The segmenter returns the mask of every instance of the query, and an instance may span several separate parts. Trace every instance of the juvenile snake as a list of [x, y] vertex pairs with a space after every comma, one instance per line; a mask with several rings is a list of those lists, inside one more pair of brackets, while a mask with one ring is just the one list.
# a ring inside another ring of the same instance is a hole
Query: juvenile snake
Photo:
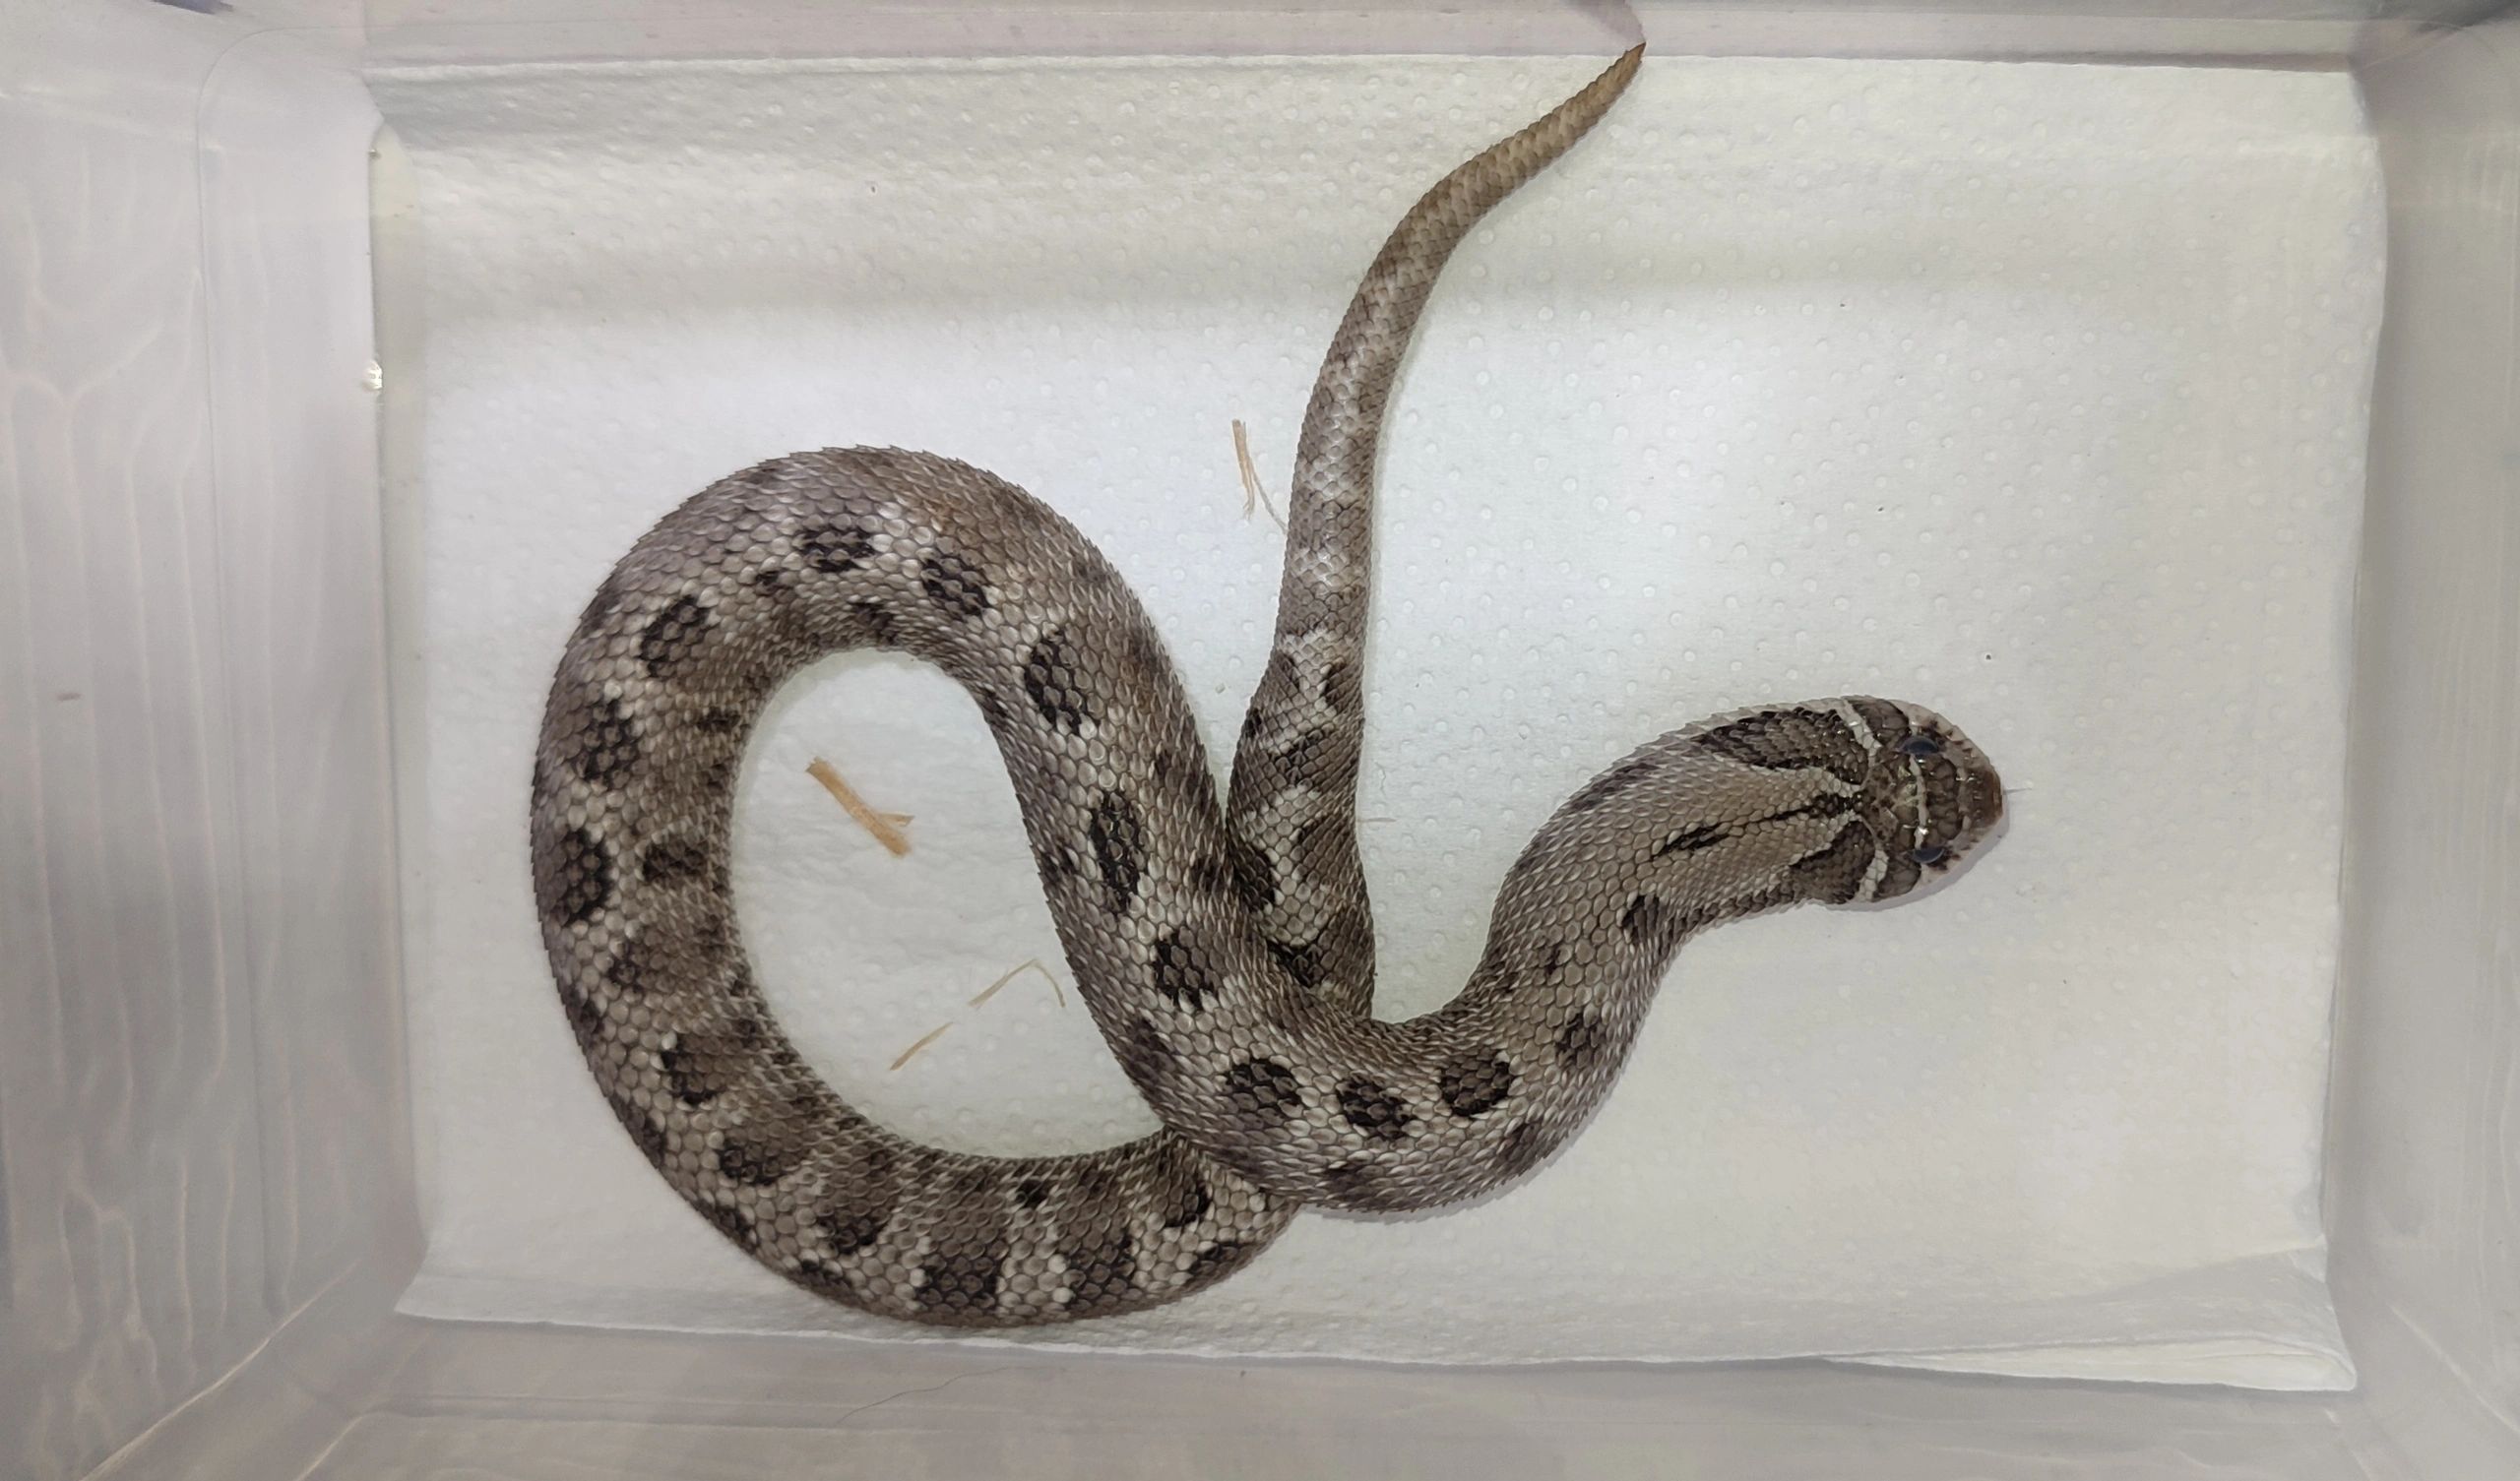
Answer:
[[[1635, 75], [1639, 47], [1558, 107], [1449, 174], [1411, 209], [1368, 268], [1327, 353], [1302, 425], [1273, 649], [1246, 713], [1223, 809], [1189, 702], [1143, 608], [1096, 547], [1046, 505], [984, 470], [926, 453], [858, 447], [778, 457], [710, 485], [658, 523], [613, 568], [575, 627], [549, 691], [532, 780], [531, 846], [538, 918], [560, 1000], [598, 1085], [637, 1143], [680, 1197], [764, 1265], [822, 1296], [886, 1317], [970, 1327], [1026, 1325], [1142, 1310], [1204, 1289], [1251, 1262], [1301, 1205], [1418, 1210], [1469, 1199], [1533, 1170], [1607, 1094], [1671, 956], [1697, 931], [1792, 903], [1887, 901], [1948, 874], [1998, 822], [2002, 790], [1986, 759], [1943, 718], [1913, 705], [1858, 696], [1739, 710], [1654, 739], [1602, 772], [1557, 809], [1503, 878], [1483, 955], [1464, 989], [1441, 1009], [1402, 1023], [1370, 1018], [1374, 940], [1354, 833], [1375, 454], [1387, 398], [1416, 321], [1444, 260], [1483, 213], [1584, 136]], [[938, 664], [974, 698], [1007, 765], [1056, 929], [1093, 1018], [1166, 1130], [1125, 1146], [1057, 1157], [987, 1158], [917, 1145], [859, 1116], [805, 1063], [767, 1011], [736, 931], [727, 860], [737, 771], [757, 716], [786, 678], [824, 653], [868, 646]]]

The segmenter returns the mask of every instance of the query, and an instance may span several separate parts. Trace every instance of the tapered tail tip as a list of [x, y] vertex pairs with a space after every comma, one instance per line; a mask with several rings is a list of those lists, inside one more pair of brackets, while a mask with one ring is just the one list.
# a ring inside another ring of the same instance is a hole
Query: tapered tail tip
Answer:
[[1585, 90], [1585, 93], [1613, 97], [1622, 93], [1638, 71], [1646, 48], [1645, 43], [1639, 42], [1619, 56]]

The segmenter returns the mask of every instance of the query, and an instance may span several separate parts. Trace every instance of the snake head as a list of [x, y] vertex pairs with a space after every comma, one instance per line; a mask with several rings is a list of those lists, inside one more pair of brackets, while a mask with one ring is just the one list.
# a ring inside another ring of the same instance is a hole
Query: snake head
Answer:
[[1857, 697], [1846, 702], [1865, 722], [1873, 750], [1861, 807], [1880, 857], [1857, 902], [1883, 902], [1930, 890], [1957, 872], [1984, 844], [1999, 833], [2004, 819], [2004, 792], [2000, 777], [1983, 751], [1946, 718], [1917, 704]]

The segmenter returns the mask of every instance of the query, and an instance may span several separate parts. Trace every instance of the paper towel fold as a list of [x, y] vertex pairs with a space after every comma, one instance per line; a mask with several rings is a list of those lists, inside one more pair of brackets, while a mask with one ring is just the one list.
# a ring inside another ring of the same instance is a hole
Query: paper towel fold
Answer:
[[[1308, 1214], [1243, 1276], [1190, 1303], [1015, 1339], [1137, 1349], [1457, 1361], [1848, 1355], [1989, 1371], [2332, 1387], [2350, 1376], [2325, 1299], [2315, 1200], [2340, 830], [2347, 613], [2382, 242], [2375, 157], [2345, 75], [2176, 68], [1655, 59], [1603, 129], [1482, 225], [1442, 280], [1397, 396], [1382, 480], [1362, 827], [1388, 1018], [1434, 1008], [1467, 977], [1503, 868], [1560, 797], [1640, 739], [1739, 703], [1869, 690], [1933, 705], [1983, 742], [2016, 790], [2010, 833], [1956, 889], [1876, 914], [1806, 910], [1728, 928], [1685, 951], [1612, 1099], [1542, 1173], [1475, 1207], [1401, 1221]], [[435, 1315], [908, 1336], [784, 1286], [685, 1210], [619, 1133], [575, 1055], [534, 937], [523, 834], [524, 784], [543, 685], [580, 604], [639, 530], [705, 481], [781, 451], [859, 442], [925, 448], [984, 464], [1054, 503], [1106, 550], [1153, 610], [1222, 759], [1265, 652], [1281, 537], [1242, 510], [1229, 422], [1280, 487], [1312, 372], [1357, 272], [1422, 186], [1590, 77], [1597, 59], [657, 66], [402, 72], [375, 83], [422, 181], [428, 314], [423, 528], [427, 904], [411, 989], [428, 1151], [429, 1260], [406, 1304]], [[1112, 1142], [1154, 1125], [1092, 1031], [1058, 953], [1004, 776], [973, 705], [939, 675], [888, 656], [849, 655], [791, 685], [753, 747], [737, 825], [741, 925], [780, 1018], [851, 1101], [909, 1134], [974, 1151], [1047, 1151]], [[881, 809], [914, 815], [908, 857], [876, 848], [804, 772], [819, 756]]]

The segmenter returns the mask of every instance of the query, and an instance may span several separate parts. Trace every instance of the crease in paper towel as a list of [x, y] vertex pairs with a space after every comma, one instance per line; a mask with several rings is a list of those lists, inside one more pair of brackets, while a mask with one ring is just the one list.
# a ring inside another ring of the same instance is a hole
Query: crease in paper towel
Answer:
[[[1917, 699], [1952, 714], [2019, 786], [2010, 834], [1952, 891], [1883, 913], [1797, 912], [1727, 928], [1684, 952], [1610, 1102], [1543, 1173], [1466, 1211], [1400, 1221], [1306, 1214], [1250, 1271], [1191, 1303], [1018, 1339], [1098, 1347], [1457, 1361], [1864, 1354], [1980, 1368], [2325, 1386], [2347, 1373], [2324, 1299], [2314, 1203], [2340, 830], [2345, 623], [2382, 245], [2375, 157], [2347, 78], [2273, 72], [1925, 63], [1654, 60], [1607, 124], [1476, 231], [1440, 283], [1396, 399], [1381, 486], [1361, 843], [1376, 901], [1384, 1016], [1432, 1009], [1465, 980], [1503, 866], [1560, 798], [1641, 738], [1732, 705], [1861, 690]], [[1425, 183], [1581, 83], [1588, 60], [579, 68], [382, 75], [374, 89], [418, 168], [426, 235], [426, 838], [435, 897], [412, 987], [437, 1190], [427, 1265], [408, 1304], [443, 1315], [904, 1335], [785, 1287], [680, 1206], [612, 1124], [552, 1006], [528, 906], [520, 791], [549, 663], [604, 567], [658, 515], [724, 471], [795, 447], [890, 443], [964, 457], [1040, 493], [1103, 546], [1153, 611], [1222, 759], [1266, 649], [1280, 533], [1242, 513], [1229, 422], [1279, 488], [1313, 369], [1362, 262]], [[912, 1136], [990, 1153], [1094, 1146], [1152, 1128], [1074, 998], [1027, 977], [974, 1009], [970, 997], [1028, 956], [1067, 981], [1001, 767], [970, 702], [938, 674], [884, 655], [843, 656], [786, 692], [749, 757], [736, 830], [740, 923], [781, 1020], [852, 1102]], [[803, 772], [820, 755], [881, 809], [916, 815], [908, 858], [874, 847]]]

